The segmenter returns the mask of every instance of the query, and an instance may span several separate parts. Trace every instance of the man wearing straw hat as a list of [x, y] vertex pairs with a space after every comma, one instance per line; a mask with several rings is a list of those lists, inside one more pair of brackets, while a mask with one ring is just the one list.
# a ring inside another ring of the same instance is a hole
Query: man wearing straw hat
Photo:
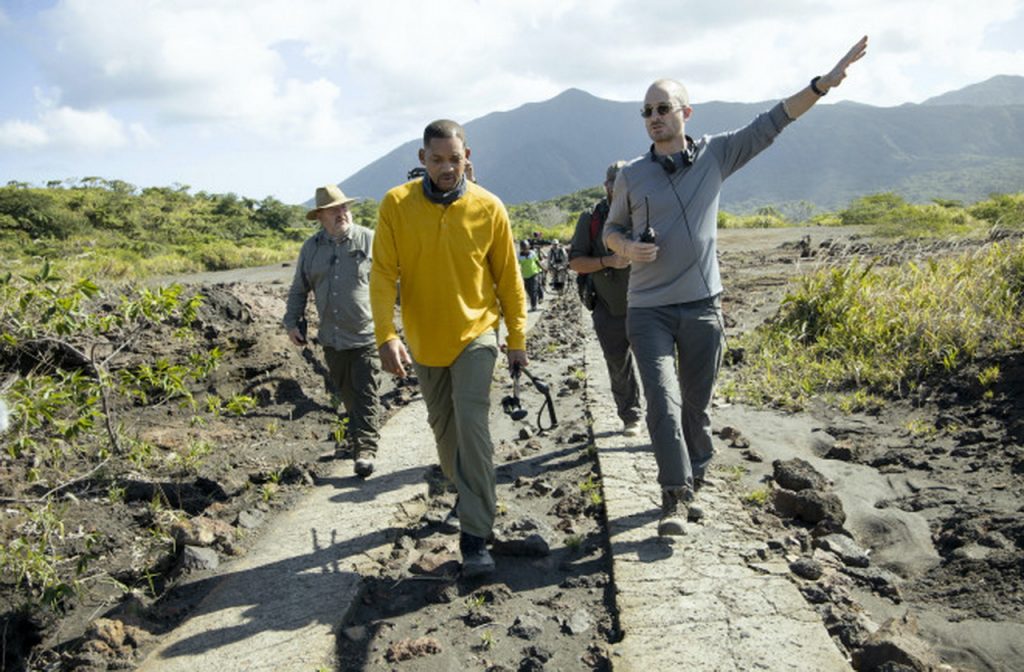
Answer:
[[349, 205], [357, 199], [348, 197], [334, 184], [316, 188], [314, 208], [307, 213], [307, 219], [320, 221], [321, 229], [307, 240], [301, 248], [283, 322], [293, 345], [304, 346], [308, 341], [303, 325], [308, 293], [313, 292], [319, 320], [318, 339], [322, 346], [331, 380], [344, 405], [348, 418], [346, 436], [355, 458], [355, 473], [364, 479], [372, 473], [379, 437], [380, 416], [379, 389], [380, 366], [377, 355], [369, 297], [369, 275], [372, 256], [373, 230], [353, 223]]

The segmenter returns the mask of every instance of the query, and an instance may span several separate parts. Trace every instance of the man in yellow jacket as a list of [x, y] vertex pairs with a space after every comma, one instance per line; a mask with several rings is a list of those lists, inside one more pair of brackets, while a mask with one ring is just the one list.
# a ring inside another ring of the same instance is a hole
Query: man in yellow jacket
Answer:
[[[525, 296], [507, 211], [498, 198], [464, 177], [470, 154], [463, 127], [450, 120], [436, 120], [426, 127], [419, 156], [427, 175], [389, 190], [382, 201], [374, 240], [370, 281], [371, 304], [382, 368], [395, 376], [405, 377], [408, 365], [414, 366], [428, 410], [428, 421], [434, 433], [442, 472], [457, 485], [463, 576], [475, 576], [494, 571], [494, 562], [485, 546], [495, 517], [495, 473], [488, 421], [489, 389], [498, 353], [497, 329], [503, 316], [508, 330], [507, 345], [509, 367], [528, 364], [525, 348], [526, 313]], [[399, 287], [402, 321], [408, 348], [400, 341], [395, 325], [394, 308]]]

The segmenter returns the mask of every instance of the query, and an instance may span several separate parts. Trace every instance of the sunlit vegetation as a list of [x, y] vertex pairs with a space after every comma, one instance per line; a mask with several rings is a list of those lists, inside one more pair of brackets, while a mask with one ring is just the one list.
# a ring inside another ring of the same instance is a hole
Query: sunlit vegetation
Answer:
[[265, 264], [295, 257], [302, 240], [313, 231], [313, 224], [304, 219], [305, 210], [268, 197], [258, 201], [233, 194], [190, 193], [188, 186], [138, 188], [125, 182], [91, 177], [67, 183], [56, 181], [40, 188], [14, 182], [0, 188], [0, 253], [13, 270], [33, 273], [45, 260], [60, 266], [62, 271], [94, 278], [112, 279], [231, 268]]
[[[977, 360], [1024, 346], [1024, 243], [989, 244], [977, 250], [939, 258], [908, 262], [892, 267], [877, 267], [869, 260], [856, 260], [842, 267], [817, 271], [799, 279], [785, 298], [776, 317], [732, 345], [746, 351], [744, 365], [728, 373], [724, 393], [749, 402], [796, 409], [803, 407], [813, 396], [820, 395], [847, 411], [872, 410], [888, 399], [904, 396], [930, 377], [948, 375]], [[987, 387], [999, 379], [999, 371], [990, 367], [981, 372], [978, 382]]]

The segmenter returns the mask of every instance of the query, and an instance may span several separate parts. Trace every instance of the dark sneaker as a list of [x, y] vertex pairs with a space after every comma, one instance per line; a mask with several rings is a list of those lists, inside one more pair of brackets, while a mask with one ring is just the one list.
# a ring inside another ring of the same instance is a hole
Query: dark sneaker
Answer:
[[356, 475], [364, 479], [370, 476], [374, 472], [373, 454], [366, 451], [360, 451], [355, 461], [354, 470]]
[[704, 518], [704, 511], [702, 507], [691, 503], [687, 508], [687, 520], [694, 523], [699, 522]]
[[679, 536], [685, 534], [685, 524], [687, 517], [687, 508], [693, 497], [692, 491], [685, 488], [662, 489], [662, 497], [661, 516], [658, 527], [658, 536]]
[[641, 431], [639, 421], [635, 420], [624, 423], [623, 435], [627, 437], [634, 437], [639, 435]]
[[495, 563], [485, 545], [485, 539], [463, 532], [460, 536], [460, 549], [462, 556], [462, 577], [469, 578], [481, 576], [492, 573], [495, 569]]

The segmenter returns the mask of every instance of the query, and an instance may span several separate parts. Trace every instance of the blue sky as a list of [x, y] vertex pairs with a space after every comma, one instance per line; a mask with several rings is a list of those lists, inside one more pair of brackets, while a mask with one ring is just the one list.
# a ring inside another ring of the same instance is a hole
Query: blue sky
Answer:
[[427, 121], [442, 117], [464, 121], [549, 98], [572, 86], [611, 100], [640, 100], [649, 81], [661, 77], [679, 78], [688, 86], [694, 106], [708, 100], [757, 101], [783, 98], [829, 68], [863, 33], [870, 36], [869, 53], [825, 102], [851, 100], [883, 107], [918, 101], [1002, 74], [1024, 75], [1024, 1], [862, 0], [855, 2], [721, 0], [715, 3], [677, 0], [486, 1], [454, 0], [441, 4], [407, 1], [273, 0], [0, 0], [0, 184], [13, 180], [35, 184], [95, 175], [141, 186], [188, 185], [193, 189], [302, 203], [320, 183], [339, 182], [398, 144], [418, 137]]

